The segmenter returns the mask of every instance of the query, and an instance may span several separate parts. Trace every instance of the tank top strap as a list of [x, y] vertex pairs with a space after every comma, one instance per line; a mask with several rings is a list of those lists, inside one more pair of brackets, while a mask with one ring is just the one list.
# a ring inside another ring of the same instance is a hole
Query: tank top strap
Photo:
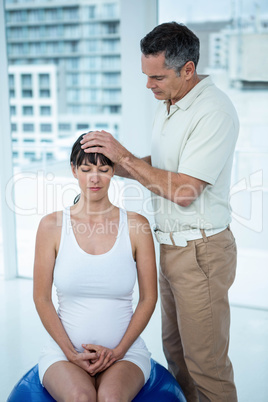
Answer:
[[127, 211], [121, 208], [120, 209], [120, 223], [119, 228], [118, 237], [120, 237], [120, 241], [121, 247], [125, 247], [131, 255], [132, 258], [132, 247], [130, 237], [128, 221]]
[[[58, 257], [62, 251], [62, 249], [66, 247], [66, 239], [70, 233], [70, 207], [66, 207], [68, 208], [63, 209], [62, 214], [62, 223], [61, 236], [59, 248], [58, 253]], [[69, 246], [70, 245], [67, 245], [67, 250]]]
[[127, 211], [121, 208], [119, 208], [119, 212], [120, 214], [118, 235], [117, 237], [126, 236], [128, 233], [128, 224]]
[[71, 224], [70, 207], [66, 207], [65, 209], [64, 207], [63, 213], [62, 224], [62, 228], [64, 231], [64, 235], [66, 235], [70, 234]]

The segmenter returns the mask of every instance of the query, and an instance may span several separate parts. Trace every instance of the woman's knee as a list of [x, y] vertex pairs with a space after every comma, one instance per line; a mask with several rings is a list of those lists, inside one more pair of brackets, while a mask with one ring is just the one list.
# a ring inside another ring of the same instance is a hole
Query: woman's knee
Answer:
[[101, 402], [124, 402], [128, 401], [128, 397], [127, 399], [125, 395], [121, 394], [123, 393], [118, 389], [119, 390], [104, 388], [100, 388], [98, 392], [98, 401]]
[[71, 392], [68, 396], [68, 402], [96, 402], [96, 393], [95, 391], [81, 388], [78, 388], [74, 387]]

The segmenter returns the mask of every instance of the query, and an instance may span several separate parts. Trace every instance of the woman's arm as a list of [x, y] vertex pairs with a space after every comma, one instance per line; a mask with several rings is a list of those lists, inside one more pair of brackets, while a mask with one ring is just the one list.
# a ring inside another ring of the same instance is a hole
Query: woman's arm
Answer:
[[74, 348], [58, 316], [52, 301], [52, 292], [53, 274], [56, 256], [61, 234], [61, 222], [59, 226], [59, 213], [55, 213], [45, 216], [41, 221], [37, 232], [36, 243], [34, 269], [34, 291], [33, 295], [36, 308], [42, 322], [45, 328], [51, 336], [57, 343], [68, 359], [88, 372], [90, 364], [89, 360], [97, 358], [96, 353], [91, 353], [87, 351], [83, 353], [78, 353]]
[[90, 367], [90, 374], [93, 375], [108, 368], [113, 362], [122, 358], [130, 347], [142, 332], [148, 323], [154, 310], [157, 299], [157, 279], [154, 244], [149, 223], [143, 216], [129, 212], [129, 227], [132, 246], [135, 256], [137, 266], [137, 270], [139, 289], [139, 301], [128, 327], [119, 345], [111, 350], [98, 345], [82, 345], [88, 350], [97, 350], [100, 354], [105, 348], [108, 356], [101, 365], [99, 361]]

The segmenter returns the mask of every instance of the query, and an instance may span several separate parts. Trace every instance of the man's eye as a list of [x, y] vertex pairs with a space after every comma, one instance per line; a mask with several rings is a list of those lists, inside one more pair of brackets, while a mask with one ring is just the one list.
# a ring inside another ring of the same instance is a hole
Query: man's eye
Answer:
[[108, 171], [108, 169], [104, 170], [100, 170], [101, 173], [107, 173]]
[[90, 172], [90, 170], [86, 170], [82, 169], [81, 168], [82, 172]]

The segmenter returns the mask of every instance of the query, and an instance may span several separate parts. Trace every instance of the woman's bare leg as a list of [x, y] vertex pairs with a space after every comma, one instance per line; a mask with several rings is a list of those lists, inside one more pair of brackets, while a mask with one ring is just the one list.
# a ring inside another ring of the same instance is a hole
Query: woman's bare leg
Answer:
[[91, 376], [81, 368], [71, 362], [61, 361], [55, 363], [48, 368], [44, 375], [43, 384], [52, 397], [58, 402], [62, 401], [67, 402], [79, 401], [82, 402], [96, 402], [95, 378]]
[[97, 398], [98, 402], [103, 402], [107, 401], [112, 402], [123, 402], [132, 401], [137, 394], [144, 385], [144, 377], [143, 373], [139, 367], [132, 362], [124, 361], [119, 361], [111, 366], [105, 371], [98, 376], [96, 380], [97, 386]]

